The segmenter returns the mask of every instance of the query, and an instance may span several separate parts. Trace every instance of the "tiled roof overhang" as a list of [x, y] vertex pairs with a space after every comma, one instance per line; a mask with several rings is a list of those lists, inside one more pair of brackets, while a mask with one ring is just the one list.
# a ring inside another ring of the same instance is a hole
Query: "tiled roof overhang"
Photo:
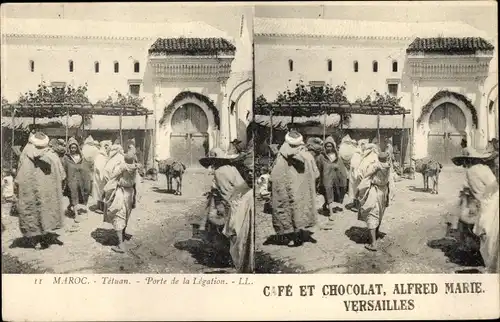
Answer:
[[223, 38], [184, 38], [158, 38], [148, 51], [150, 55], [225, 55], [234, 55], [236, 50], [235, 46], [227, 40]]
[[448, 54], [474, 54], [479, 51], [490, 51], [494, 50], [494, 46], [485, 39], [478, 37], [466, 37], [462, 38], [454, 37], [437, 37], [435, 38], [416, 38], [409, 46], [406, 51], [408, 53], [421, 53]]

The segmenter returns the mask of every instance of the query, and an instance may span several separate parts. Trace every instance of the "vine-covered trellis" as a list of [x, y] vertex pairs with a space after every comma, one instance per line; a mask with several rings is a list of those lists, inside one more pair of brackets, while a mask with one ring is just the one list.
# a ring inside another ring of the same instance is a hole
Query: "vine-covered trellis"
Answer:
[[93, 115], [100, 115], [119, 116], [120, 130], [120, 139], [123, 145], [122, 124], [122, 116], [145, 116], [145, 130], [146, 132], [147, 116], [154, 113], [141, 105], [144, 99], [127, 95], [117, 92], [115, 97], [109, 97], [105, 100], [98, 101], [97, 104], [92, 104], [87, 96], [87, 84], [75, 87], [71, 85], [59, 87], [54, 86], [49, 87], [43, 81], [35, 91], [29, 91], [20, 95], [19, 99], [14, 103], [9, 103], [6, 99], [2, 98], [2, 117], [12, 117], [12, 142], [14, 142], [14, 119], [17, 117], [33, 117], [33, 124], [36, 124], [36, 118], [53, 118], [66, 116], [66, 140], [68, 137], [68, 118], [73, 115], [78, 115], [82, 116], [82, 127], [84, 128]]
[[[294, 121], [294, 117], [313, 117], [322, 116], [326, 119], [323, 121], [323, 138], [326, 138], [326, 120], [327, 115], [336, 114], [340, 116], [340, 121], [338, 125], [342, 129], [343, 125], [348, 125], [351, 118], [351, 114], [364, 114], [377, 116], [377, 136], [380, 143], [380, 115], [402, 115], [402, 126], [404, 126], [405, 120], [405, 115], [412, 112], [400, 106], [401, 98], [386, 93], [382, 94], [375, 90], [364, 98], [358, 98], [354, 102], [350, 102], [346, 95], [347, 85], [346, 83], [334, 87], [329, 84], [325, 84], [318, 86], [306, 86], [302, 80], [298, 82], [293, 90], [288, 89], [283, 92], [279, 92], [276, 99], [271, 103], [262, 95], [258, 96], [254, 102], [254, 115], [268, 116], [270, 129], [269, 138], [269, 143], [273, 143], [273, 116], [290, 116], [292, 125]], [[401, 156], [401, 163], [404, 157]]]
[[451, 97], [464, 103], [470, 111], [472, 116], [473, 125], [477, 128], [478, 124], [478, 117], [476, 109], [470, 100], [465, 96], [459, 93], [454, 92], [445, 90], [439, 92], [432, 97], [428, 103], [423, 106], [419, 118], [417, 119], [417, 123], [421, 123], [424, 117], [432, 111], [435, 102], [443, 98]]

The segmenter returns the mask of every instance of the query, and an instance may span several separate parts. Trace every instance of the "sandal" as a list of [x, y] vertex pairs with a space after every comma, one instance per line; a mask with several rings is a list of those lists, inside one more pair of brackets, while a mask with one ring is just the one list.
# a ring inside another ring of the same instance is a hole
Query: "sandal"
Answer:
[[365, 245], [365, 249], [375, 252], [377, 251], [377, 248], [375, 246], [369, 245]]

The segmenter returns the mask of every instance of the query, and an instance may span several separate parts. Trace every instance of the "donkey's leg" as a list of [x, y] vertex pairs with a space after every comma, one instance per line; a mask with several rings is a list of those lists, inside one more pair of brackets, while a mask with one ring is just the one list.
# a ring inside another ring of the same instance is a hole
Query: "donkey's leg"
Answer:
[[182, 174], [181, 172], [178, 176], [177, 187], [178, 195], [182, 196]]

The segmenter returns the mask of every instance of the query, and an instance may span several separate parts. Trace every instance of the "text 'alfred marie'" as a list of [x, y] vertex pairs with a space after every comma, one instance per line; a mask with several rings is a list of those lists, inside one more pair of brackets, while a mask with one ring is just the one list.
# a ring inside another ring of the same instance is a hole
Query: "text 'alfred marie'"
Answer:
[[[318, 294], [323, 297], [338, 296], [380, 296], [403, 295], [434, 295], [440, 292], [440, 287], [444, 287], [444, 294], [461, 294], [484, 293], [481, 282], [463, 282], [459, 283], [445, 283], [439, 286], [435, 283], [405, 283], [393, 284], [389, 295], [384, 288], [384, 284], [327, 284], [323, 285], [318, 288], [314, 285], [301, 285], [295, 286], [290, 284], [288, 285], [266, 286], [262, 289], [265, 297], [292, 297], [297, 295], [303, 297], [310, 297]], [[355, 300], [343, 301], [345, 306], [346, 311], [412, 310], [414, 309], [415, 304], [413, 299], [385, 299], [383, 300]]]

